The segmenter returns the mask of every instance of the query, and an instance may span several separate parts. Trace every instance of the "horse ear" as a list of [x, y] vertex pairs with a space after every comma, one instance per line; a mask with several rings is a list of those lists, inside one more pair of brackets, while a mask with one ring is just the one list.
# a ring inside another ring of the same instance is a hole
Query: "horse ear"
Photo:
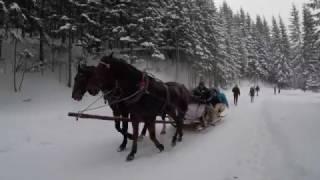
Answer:
[[79, 62], [77, 69], [78, 67], [78, 71], [82, 70], [81, 69], [80, 63]]

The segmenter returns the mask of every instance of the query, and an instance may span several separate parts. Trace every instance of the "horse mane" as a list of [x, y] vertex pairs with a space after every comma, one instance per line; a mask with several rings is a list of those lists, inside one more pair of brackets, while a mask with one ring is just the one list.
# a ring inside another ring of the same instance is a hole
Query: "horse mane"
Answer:
[[[140, 81], [142, 77], [143, 74], [144, 73], [132, 65], [128, 63], [124, 60], [120, 58], [105, 56], [100, 60], [103, 62], [112, 65], [112, 64], [117, 65], [118, 65], [122, 68], [117, 70], [123, 71], [121, 70], [126, 70], [131, 74], [129, 75], [134, 75], [130, 77], [132, 77], [138, 81]], [[121, 77], [124, 74], [122, 74], [118, 72], [113, 72]], [[150, 79], [153, 79], [150, 75], [146, 74]]]

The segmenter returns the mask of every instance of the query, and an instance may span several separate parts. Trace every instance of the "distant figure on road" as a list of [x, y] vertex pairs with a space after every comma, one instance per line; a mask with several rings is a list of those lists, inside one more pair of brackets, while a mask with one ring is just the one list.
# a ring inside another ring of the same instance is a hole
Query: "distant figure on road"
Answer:
[[253, 87], [251, 87], [249, 93], [249, 94], [251, 98], [251, 103], [253, 103], [255, 94], [255, 88]]
[[278, 92], [280, 95], [280, 86], [278, 86]]
[[260, 88], [258, 84], [255, 89], [256, 93], [256, 96], [258, 96], [258, 92], [259, 94]]
[[274, 94], [276, 95], [277, 88], [275, 84], [274, 89]]
[[237, 105], [238, 103], [238, 98], [240, 95], [240, 90], [238, 86], [236, 85], [235, 85], [232, 90], [234, 97], [234, 104]]

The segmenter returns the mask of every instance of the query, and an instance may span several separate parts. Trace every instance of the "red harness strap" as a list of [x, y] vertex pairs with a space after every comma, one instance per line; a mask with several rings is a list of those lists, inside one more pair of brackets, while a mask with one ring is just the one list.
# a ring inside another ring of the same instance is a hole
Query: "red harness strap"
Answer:
[[146, 73], [144, 72], [143, 71], [142, 78], [139, 84], [139, 88], [140, 90], [144, 89], [147, 90], [148, 86], [148, 79], [146, 77]]

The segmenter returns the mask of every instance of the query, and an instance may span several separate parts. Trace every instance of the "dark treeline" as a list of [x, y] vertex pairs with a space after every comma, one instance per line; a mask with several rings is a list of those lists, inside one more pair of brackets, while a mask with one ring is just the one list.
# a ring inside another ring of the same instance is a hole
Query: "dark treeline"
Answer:
[[[210, 0], [142, 0], [136, 1], [128, 0], [5, 0], [0, 1], [0, 42], [9, 35], [18, 40], [22, 38], [29, 37], [39, 40], [39, 63], [45, 60], [44, 47], [54, 48], [54, 42], [59, 41], [69, 49], [69, 86], [71, 86], [72, 47], [76, 45], [82, 47], [84, 53], [89, 54], [103, 52], [107, 49], [127, 49], [128, 54], [142, 49], [151, 57], [161, 59], [176, 59], [180, 61], [188, 61], [191, 65], [193, 71], [208, 77], [213, 77], [212, 81], [217, 85], [225, 85], [241, 78], [247, 78], [253, 80], [262, 80], [285, 87], [291, 87], [314, 90], [320, 88], [320, 43], [319, 36], [320, 26], [319, 0], [310, 0], [301, 11], [293, 5], [288, 29], [281, 17], [274, 17], [271, 24], [262, 16], [252, 17], [242, 9], [236, 11], [232, 10], [226, 2], [219, 8]], [[299, 19], [302, 12], [303, 19]]]

